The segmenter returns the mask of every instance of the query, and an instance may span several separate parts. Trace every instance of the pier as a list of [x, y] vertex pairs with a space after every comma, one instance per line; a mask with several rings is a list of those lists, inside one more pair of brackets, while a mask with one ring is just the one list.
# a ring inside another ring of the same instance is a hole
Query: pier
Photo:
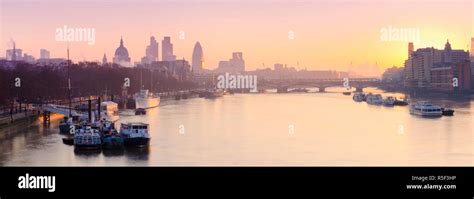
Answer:
[[20, 104], [15, 106], [7, 107], [1, 107], [0, 110], [0, 128], [20, 121], [30, 120], [34, 120], [38, 118], [40, 114], [31, 104]]

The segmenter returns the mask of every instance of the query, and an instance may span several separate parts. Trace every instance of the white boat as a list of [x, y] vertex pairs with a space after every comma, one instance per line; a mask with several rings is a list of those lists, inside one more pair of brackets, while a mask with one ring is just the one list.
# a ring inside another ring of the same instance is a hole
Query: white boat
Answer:
[[369, 104], [376, 105], [381, 105], [383, 103], [383, 99], [381, 95], [379, 94], [374, 94], [371, 93], [367, 94], [366, 98], [366, 102]]
[[160, 97], [159, 96], [155, 96], [146, 89], [141, 89], [139, 93], [137, 93], [134, 95], [135, 105], [135, 109], [143, 108], [144, 109], [153, 108], [159, 106], [160, 101]]
[[124, 139], [124, 144], [130, 146], [145, 146], [149, 145], [150, 137], [148, 131], [148, 129], [149, 124], [136, 122], [137, 123], [122, 123], [120, 129], [120, 134]]
[[358, 92], [353, 95], [353, 100], [357, 102], [365, 101], [366, 100], [366, 96], [365, 94], [361, 92]]
[[386, 98], [383, 100], [383, 105], [386, 106], [394, 106], [396, 99], [394, 97], [390, 96]]
[[114, 102], [110, 101], [103, 101], [105, 102], [101, 102], [101, 119], [105, 119], [106, 121], [115, 122], [118, 120], [119, 120], [118, 108], [118, 104]]
[[442, 109], [440, 106], [434, 105], [428, 102], [425, 102], [421, 101], [423, 102], [418, 102], [412, 105], [410, 105], [410, 113], [416, 115], [424, 116], [429, 117], [438, 117], [442, 116]]

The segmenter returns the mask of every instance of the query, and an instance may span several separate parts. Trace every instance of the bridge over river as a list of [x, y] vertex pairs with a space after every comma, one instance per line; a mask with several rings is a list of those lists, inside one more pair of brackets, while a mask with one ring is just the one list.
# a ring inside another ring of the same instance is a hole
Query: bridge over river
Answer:
[[343, 87], [347, 79], [348, 85], [347, 86], [352, 88], [356, 88], [356, 91], [361, 92], [363, 91], [363, 88], [370, 87], [378, 87], [384, 84], [379, 79], [373, 78], [350, 78], [346, 79], [342, 78], [337, 79], [286, 79], [258, 80], [258, 89], [276, 89], [283, 92], [288, 91], [288, 89], [299, 88], [318, 88], [320, 92], [325, 92], [325, 89], [329, 87]]

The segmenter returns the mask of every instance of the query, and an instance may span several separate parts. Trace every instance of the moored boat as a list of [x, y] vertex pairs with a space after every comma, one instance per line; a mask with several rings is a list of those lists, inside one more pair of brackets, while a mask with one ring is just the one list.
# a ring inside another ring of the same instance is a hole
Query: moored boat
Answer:
[[122, 149], [124, 145], [124, 141], [123, 137], [120, 136], [115, 127], [115, 123], [111, 121], [109, 121], [104, 118], [98, 122], [97, 121], [96, 126], [92, 127], [98, 130], [101, 138], [102, 148], [105, 149]]
[[388, 97], [383, 100], [383, 105], [386, 106], [394, 106], [395, 102], [395, 98], [391, 96]]
[[366, 98], [366, 102], [369, 104], [376, 105], [381, 105], [383, 103], [383, 99], [381, 95], [379, 94], [374, 94], [371, 93], [367, 94]]
[[74, 135], [74, 145], [76, 149], [100, 149], [102, 143], [101, 142], [101, 137], [99, 131], [100, 130], [94, 129], [89, 125], [84, 125], [79, 129], [77, 129]]
[[423, 102], [418, 102], [412, 105], [410, 105], [410, 113], [416, 115], [427, 117], [438, 117], [442, 116], [442, 109], [440, 106], [434, 105], [428, 102], [425, 102], [421, 101]]
[[146, 89], [141, 89], [140, 92], [135, 94], [134, 97], [135, 103], [135, 107], [136, 109], [143, 108], [145, 109], [152, 108], [159, 106], [160, 101], [160, 97], [159, 96], [155, 96]]
[[366, 99], [366, 95], [364, 93], [360, 92], [356, 92], [353, 96], [353, 100], [357, 102], [365, 101]]
[[145, 123], [141, 123], [138, 122], [134, 123], [122, 123], [120, 129], [120, 134], [124, 139], [124, 145], [127, 146], [147, 146], [149, 145], [150, 137], [148, 133], [149, 128], [148, 130], [149, 125]]
[[445, 116], [453, 116], [454, 114], [454, 110], [452, 109], [443, 108], [441, 109], [442, 111], [442, 115]]
[[118, 133], [115, 130], [103, 135], [102, 142], [102, 148], [105, 149], [123, 149], [124, 145], [124, 138]]
[[399, 100], [395, 98], [394, 106], [395, 105], [400, 106], [404, 106], [408, 105], [408, 100], [405, 98], [402, 99], [404, 100]]

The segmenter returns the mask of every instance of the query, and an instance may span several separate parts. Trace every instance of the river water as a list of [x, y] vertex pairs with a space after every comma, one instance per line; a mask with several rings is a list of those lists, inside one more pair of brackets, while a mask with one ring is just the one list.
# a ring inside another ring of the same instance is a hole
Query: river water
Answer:
[[[469, 99], [430, 99], [436, 104], [455, 108], [455, 117], [423, 118], [409, 114], [408, 107], [383, 107], [354, 102], [350, 96], [342, 95], [336, 88], [325, 93], [251, 94], [228, 95], [217, 99], [208, 99], [198, 98], [176, 101], [164, 101], [160, 107], [149, 110], [147, 115], [135, 116], [132, 110], [120, 111], [120, 122], [140, 121], [150, 123], [151, 144], [149, 148], [140, 150], [128, 149], [122, 152], [102, 152], [91, 154], [75, 153], [74, 147], [63, 144], [57, 127], [60, 116], [54, 118], [50, 127], [44, 127], [39, 120], [24, 128], [25, 124], [0, 130], [0, 165], [9, 166], [17, 165], [24, 166], [42, 165], [49, 166], [141, 166], [180, 165], [256, 165], [285, 166], [289, 165], [336, 166], [474, 166], [474, 101]], [[403, 96], [398, 93], [383, 93], [383, 95]]]

